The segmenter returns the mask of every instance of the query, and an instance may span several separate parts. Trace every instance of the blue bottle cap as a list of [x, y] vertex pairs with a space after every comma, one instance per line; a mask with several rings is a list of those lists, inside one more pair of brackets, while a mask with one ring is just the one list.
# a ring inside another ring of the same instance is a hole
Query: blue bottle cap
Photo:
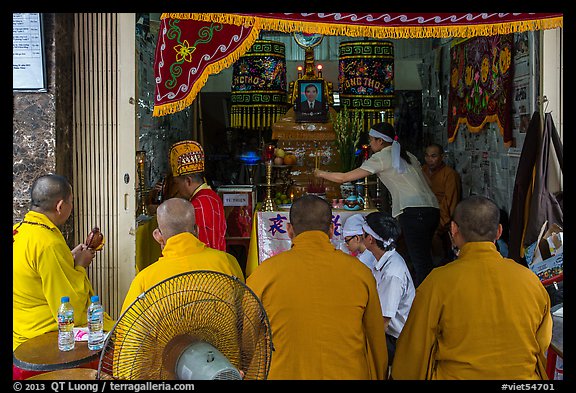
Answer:
[[91, 302], [98, 302], [99, 300], [99, 296], [97, 295], [93, 295], [91, 298]]
[[69, 298], [68, 296], [64, 296], [62, 297], [61, 298], [61, 303], [64, 303], [69, 302]]

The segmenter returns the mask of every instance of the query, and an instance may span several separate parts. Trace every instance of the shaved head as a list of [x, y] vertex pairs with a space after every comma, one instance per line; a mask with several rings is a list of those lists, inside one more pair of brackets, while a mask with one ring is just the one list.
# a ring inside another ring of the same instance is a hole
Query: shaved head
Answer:
[[290, 222], [294, 230], [295, 236], [303, 232], [313, 230], [318, 230], [329, 234], [332, 221], [332, 210], [330, 205], [326, 200], [314, 195], [304, 195], [293, 202], [290, 211]]
[[459, 202], [455, 210], [453, 220], [459, 227], [462, 235], [467, 242], [476, 242], [487, 241], [492, 242], [496, 240], [500, 218], [500, 210], [496, 204], [491, 200], [485, 197], [477, 195], [473, 195]]
[[64, 176], [53, 174], [47, 174], [36, 179], [31, 188], [31, 202], [32, 210], [43, 212], [52, 212], [56, 210], [56, 206], [60, 200], [67, 201], [72, 193], [72, 188], [68, 180]]
[[195, 227], [196, 223], [195, 218], [195, 211], [193, 205], [187, 200], [180, 198], [172, 198], [163, 202], [157, 209], [157, 215], [158, 227], [163, 236], [166, 240], [175, 235], [186, 232], [196, 234]]

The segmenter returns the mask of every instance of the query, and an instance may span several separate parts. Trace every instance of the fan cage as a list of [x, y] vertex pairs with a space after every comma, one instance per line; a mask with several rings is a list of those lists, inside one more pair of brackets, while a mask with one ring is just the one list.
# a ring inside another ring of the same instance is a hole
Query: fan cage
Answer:
[[202, 270], [183, 273], [169, 278], [155, 285], [140, 295], [120, 317], [109, 334], [100, 358], [97, 379], [152, 380], [167, 380], [176, 379], [175, 364], [179, 356], [186, 347], [197, 340], [207, 342], [219, 350], [233, 366], [242, 371], [246, 380], [267, 379], [272, 351], [272, 342], [270, 324], [264, 308], [255, 293], [236, 277], [213, 271]]

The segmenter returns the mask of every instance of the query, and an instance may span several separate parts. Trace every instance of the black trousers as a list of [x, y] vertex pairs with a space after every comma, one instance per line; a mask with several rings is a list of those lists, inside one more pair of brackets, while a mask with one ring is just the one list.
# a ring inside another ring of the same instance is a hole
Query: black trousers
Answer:
[[388, 354], [388, 366], [391, 368], [394, 357], [396, 345], [397, 338], [394, 337], [388, 334], [385, 334], [386, 338], [386, 342]]
[[439, 224], [440, 216], [440, 209], [429, 207], [411, 207], [405, 209], [398, 217], [402, 233], [414, 274], [413, 281], [416, 288], [423, 281], [433, 268], [433, 259], [431, 251], [432, 245], [432, 241], [435, 231]]

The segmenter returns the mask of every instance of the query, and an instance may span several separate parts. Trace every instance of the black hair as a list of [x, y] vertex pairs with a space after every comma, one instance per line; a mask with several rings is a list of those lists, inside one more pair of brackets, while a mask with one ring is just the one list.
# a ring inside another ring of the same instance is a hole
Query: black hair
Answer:
[[[380, 122], [372, 125], [371, 128], [393, 139], [397, 136], [395, 129], [393, 125], [387, 122]], [[408, 155], [406, 150], [401, 142], [399, 141], [401, 149], [400, 150], [400, 157], [404, 159], [408, 164], [412, 164], [410, 157]]]
[[305, 86], [304, 91], [305, 91], [310, 87], [315, 87], [313, 88], [317, 91], [315, 92], [318, 93], [318, 89], [316, 85], [314, 84], [309, 84]]
[[385, 251], [396, 248], [396, 242], [401, 234], [401, 229], [398, 221], [389, 214], [382, 212], [371, 212], [366, 217], [366, 222], [371, 229], [384, 240], [392, 239], [393, 240], [388, 246], [384, 246], [382, 241], [375, 239], [377, 246], [381, 249]]

